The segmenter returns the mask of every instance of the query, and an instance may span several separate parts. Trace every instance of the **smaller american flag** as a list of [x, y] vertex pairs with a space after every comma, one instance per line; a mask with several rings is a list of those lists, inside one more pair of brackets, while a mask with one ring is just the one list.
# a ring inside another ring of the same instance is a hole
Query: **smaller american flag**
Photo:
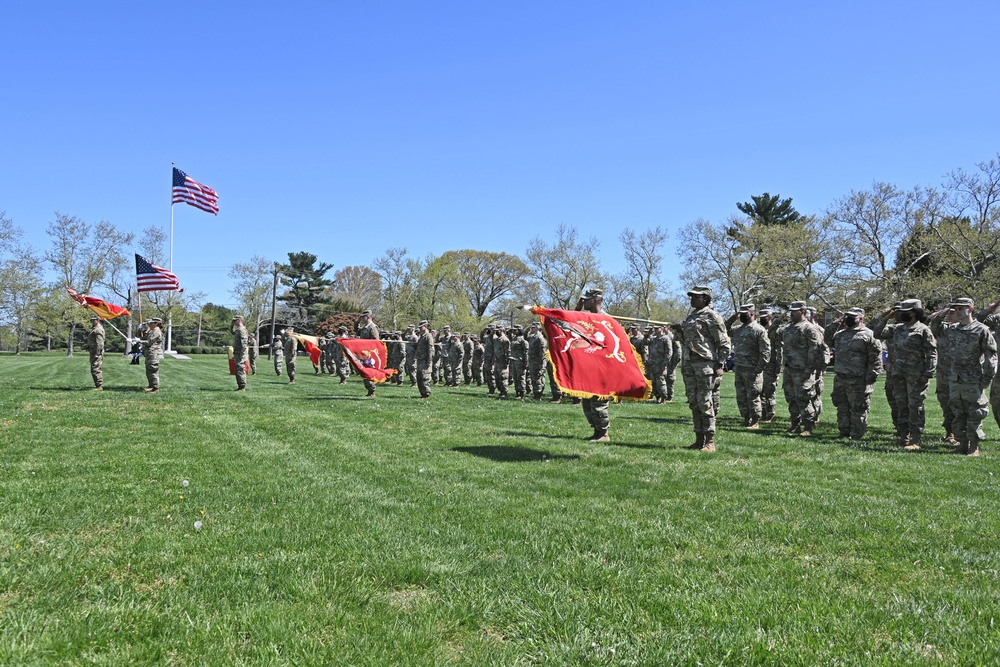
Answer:
[[219, 197], [215, 190], [199, 183], [190, 177], [184, 172], [174, 167], [172, 177], [172, 204], [181, 203], [186, 203], [207, 212], [218, 215], [219, 210], [218, 203]]
[[179, 286], [179, 281], [176, 275], [160, 267], [155, 266], [136, 253], [135, 257], [138, 292], [163, 291], [183, 291]]

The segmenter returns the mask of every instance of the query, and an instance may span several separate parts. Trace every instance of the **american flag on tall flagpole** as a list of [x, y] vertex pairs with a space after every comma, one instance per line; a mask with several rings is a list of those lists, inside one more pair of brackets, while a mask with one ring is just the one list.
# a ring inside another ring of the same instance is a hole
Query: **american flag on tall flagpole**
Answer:
[[152, 265], [148, 260], [135, 253], [137, 283], [139, 292], [162, 291], [183, 291], [179, 286], [179, 281], [176, 275], [165, 269]]
[[219, 210], [218, 203], [219, 197], [215, 190], [199, 183], [190, 177], [184, 172], [174, 167], [172, 179], [172, 204], [181, 203], [186, 203], [207, 212], [218, 215]]

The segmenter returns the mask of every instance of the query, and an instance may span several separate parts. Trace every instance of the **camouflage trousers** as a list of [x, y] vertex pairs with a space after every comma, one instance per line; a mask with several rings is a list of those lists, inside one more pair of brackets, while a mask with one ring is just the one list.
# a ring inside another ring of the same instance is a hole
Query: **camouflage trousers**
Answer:
[[760, 421], [762, 415], [761, 396], [763, 385], [763, 374], [755, 372], [755, 369], [742, 369], [738, 367], [735, 370], [735, 384], [738, 409], [745, 423], [755, 423]]
[[283, 355], [273, 355], [273, 360], [275, 371], [277, 376], [282, 376]]
[[470, 358], [467, 356], [463, 358], [462, 369], [462, 373], [465, 386], [466, 385], [470, 385], [472, 380], [472, 363]]
[[943, 378], [947, 375], [943, 370], [939, 368], [939, 380], [936, 384], [935, 393], [939, 404], [942, 410], [943, 418], [942, 426], [944, 427], [946, 435], [954, 432], [953, 422], [955, 418], [950, 405], [950, 382]]
[[898, 422], [898, 410], [896, 404], [892, 383], [889, 378], [889, 370], [887, 369], [884, 387], [884, 391], [887, 402], [890, 408], [891, 419], [894, 425]]
[[977, 383], [949, 382], [950, 407], [953, 414], [953, 424], [955, 438], [960, 442], [970, 442], [976, 437], [982, 421], [986, 418], [989, 410], [989, 403], [985, 389]]
[[91, 354], [90, 359], [91, 372], [95, 387], [95, 388], [99, 388], [103, 386], [103, 375], [102, 370], [103, 354], [97, 355]]
[[718, 392], [721, 378], [715, 377], [714, 366], [711, 362], [694, 362], [682, 364], [682, 371], [688, 404], [693, 416], [694, 433], [714, 434], [716, 430], [717, 402], [715, 396]]
[[769, 368], [764, 371], [762, 379], [761, 404], [762, 419], [767, 420], [772, 420], [775, 415], [777, 401], [776, 400], [776, 394], [780, 369], [777, 371]]
[[296, 358], [293, 354], [292, 356], [287, 356], [285, 361], [286, 371], [290, 381], [294, 381], [296, 376]]
[[840, 435], [847, 435], [857, 440], [862, 438], [866, 434], [873, 385], [867, 384], [865, 378], [848, 376], [842, 373], [837, 373], [835, 379], [832, 394], [832, 400], [837, 412], [837, 420]]
[[350, 362], [345, 356], [337, 364], [337, 374], [340, 379], [344, 382], [349, 377], [351, 372]]
[[924, 403], [929, 390], [929, 379], [921, 374], [908, 374], [897, 372], [888, 380], [891, 384], [896, 410], [896, 435], [901, 437], [906, 435], [919, 436], [923, 433], [925, 425], [925, 418]]
[[472, 376], [472, 380], [476, 383], [477, 386], [481, 386], [483, 382], [483, 363], [473, 363], [471, 367]]
[[249, 360], [251, 374], [256, 375], [256, 365], [258, 357], [256, 355], [250, 357]]
[[990, 390], [990, 404], [993, 409], [996, 423], [1000, 426], [1000, 381], [995, 377]]
[[546, 366], [543, 362], [542, 364], [529, 362], [528, 375], [530, 388], [535, 399], [539, 399], [544, 393], [546, 376], [545, 369]]
[[511, 373], [513, 377], [515, 393], [518, 397], [522, 397], [525, 395], [526, 387], [526, 366], [525, 362], [518, 359], [513, 359], [511, 362]]
[[430, 389], [432, 378], [432, 364], [428, 362], [423, 364], [415, 364], [415, 376], [416, 384], [420, 393], [421, 397], [426, 398], [431, 394]]
[[814, 421], [818, 421], [823, 410], [822, 395], [825, 390], [825, 373], [820, 373], [816, 380], [816, 388], [815, 395], [813, 399], [813, 405], [816, 416]]
[[493, 377], [496, 388], [500, 395], [500, 397], [506, 397], [508, 394], [507, 385], [508, 387], [508, 370], [507, 366], [494, 365], [493, 372]]
[[785, 366], [783, 376], [783, 392], [789, 408], [790, 417], [792, 426], [797, 426], [804, 423], [814, 424], [817, 418], [815, 400], [816, 384], [815, 369], [797, 369]]
[[158, 389], [160, 384], [159, 377], [160, 360], [157, 354], [149, 354], [146, 358], [145, 370], [149, 388], [154, 389]]
[[416, 373], [417, 371], [417, 366], [415, 358], [408, 355], [404, 364], [405, 373], [410, 381], [411, 387], [417, 383]]
[[582, 408], [585, 416], [588, 422], [594, 429], [596, 433], [606, 434], [609, 429], [610, 422], [609, 415], [609, 401], [595, 398], [586, 398], [582, 400]]
[[666, 367], [661, 363], [652, 363], [646, 365], [646, 374], [652, 385], [652, 393], [655, 398], [660, 399], [666, 399], [667, 394], [666, 379]]
[[669, 401], [673, 401], [676, 378], [677, 363], [668, 365], [665, 375], [665, 394], [664, 398]]
[[235, 377], [238, 389], [245, 389], [246, 385], [246, 355], [235, 354], [233, 360]]
[[484, 379], [488, 389], [488, 394], [492, 395], [495, 391], [496, 385], [495, 377], [493, 369], [492, 358], [486, 359], [484, 357], [484, 362], [483, 369]]
[[550, 361], [547, 365], [547, 375], [548, 373], [550, 391], [553, 401], [561, 400], [563, 395], [562, 391], [556, 382], [554, 375], [554, 368]]

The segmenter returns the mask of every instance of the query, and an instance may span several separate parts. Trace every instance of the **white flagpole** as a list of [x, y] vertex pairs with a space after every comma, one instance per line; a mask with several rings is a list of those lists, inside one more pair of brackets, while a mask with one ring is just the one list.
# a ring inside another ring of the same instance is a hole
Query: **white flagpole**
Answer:
[[[171, 188], [171, 204], [170, 208], [171, 212], [169, 243], [169, 271], [173, 274], [173, 244], [174, 222], [174, 212], [172, 198], [172, 186]], [[168, 295], [168, 303], [170, 310], [168, 316], [168, 321], [166, 348], [167, 352], [172, 351], [172, 295]], [[175, 165], [172, 161], [171, 166], [171, 182], [172, 184]]]

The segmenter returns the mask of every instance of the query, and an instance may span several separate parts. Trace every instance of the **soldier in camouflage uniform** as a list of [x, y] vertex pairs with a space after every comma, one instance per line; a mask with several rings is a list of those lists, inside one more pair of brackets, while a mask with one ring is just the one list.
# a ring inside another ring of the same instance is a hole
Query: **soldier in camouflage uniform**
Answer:
[[782, 371], [783, 361], [782, 338], [782, 324], [779, 318], [775, 318], [771, 309], [762, 309], [759, 314], [761, 324], [767, 331], [770, 344], [770, 357], [762, 377], [761, 406], [762, 412], [761, 421], [767, 423], [773, 422], [775, 418], [776, 406], [776, 394], [778, 382], [778, 378]]
[[504, 399], [508, 398], [508, 368], [510, 361], [510, 356], [511, 344], [502, 325], [497, 325], [495, 331], [493, 342], [493, 366], [492, 371], [494, 379], [494, 383], [499, 394], [499, 399]]
[[94, 384], [94, 391], [103, 391], [103, 380], [102, 365], [105, 348], [105, 332], [100, 317], [95, 314], [91, 318], [91, 323], [92, 327], [89, 333], [88, 342], [88, 350], [92, 377]]
[[246, 365], [247, 361], [249, 336], [244, 324], [241, 316], [234, 316], [231, 321], [231, 331], [233, 335], [233, 356], [235, 377], [237, 385], [236, 391], [242, 392], [246, 390]]
[[292, 335], [294, 332], [294, 327], [287, 327], [284, 332], [284, 354], [285, 358], [286, 372], [289, 378], [289, 384], [294, 384], [296, 375], [297, 339]]
[[442, 330], [436, 341], [439, 349], [439, 357], [435, 364], [438, 371], [438, 376], [442, 379], [445, 386], [451, 386], [450, 346], [451, 332], [451, 327], [447, 324]]
[[657, 326], [653, 330], [647, 349], [647, 357], [644, 363], [647, 378], [651, 380], [653, 396], [658, 404], [666, 402], [666, 371], [668, 359], [673, 354], [673, 338], [668, 327]]
[[415, 350], [414, 354], [416, 382], [421, 398], [425, 399], [430, 397], [431, 374], [433, 365], [435, 342], [429, 330], [429, 326], [427, 320], [423, 320], [418, 323], [419, 335], [415, 344]]
[[484, 348], [484, 354], [483, 371], [488, 391], [488, 395], [494, 395], [496, 386], [493, 368], [494, 341], [495, 325], [491, 324], [484, 330], [482, 340]]
[[[976, 318], [990, 329], [996, 342], [1000, 345], [1000, 315], [995, 312], [1000, 305], [1000, 301], [997, 301], [982, 309], [976, 313]], [[990, 401], [996, 423], [1000, 427], [1000, 383], [993, 382], [989, 393]], [[979, 435], [980, 439], [983, 439], [984, 435], [980, 428]]]
[[882, 346], [871, 330], [864, 326], [864, 309], [850, 308], [844, 316], [829, 325], [824, 331], [825, 341], [835, 352], [834, 370], [835, 378], [832, 399], [837, 411], [839, 437], [859, 441], [866, 433], [870, 408], [870, 400], [874, 385], [882, 369]]
[[629, 340], [638, 357], [644, 362], [644, 338], [638, 326], [633, 325], [629, 329]]
[[[817, 375], [815, 396], [813, 401], [816, 415], [817, 422], [823, 410], [822, 396], [825, 390], [825, 373], [831, 359], [830, 350], [824, 341], [823, 345], [824, 363], [823, 368]], [[817, 319], [817, 310], [813, 307], [807, 305], [807, 319], [818, 331], [822, 339], [825, 332], [823, 326], [820, 325]]]
[[416, 332], [416, 327], [410, 325], [407, 329], [404, 335], [405, 347], [405, 372], [410, 382], [410, 386], [416, 386], [416, 344], [419, 338]]
[[888, 378], [892, 375], [893, 361], [893, 333], [898, 324], [895, 320], [896, 309], [900, 306], [898, 301], [890, 309], [872, 320], [870, 327], [875, 335], [882, 343], [885, 354], [884, 366], [886, 377], [884, 385], [884, 392], [890, 411], [893, 424], [898, 423], [898, 415], [895, 398], [893, 392], [893, 385]]
[[463, 379], [466, 386], [470, 385], [472, 381], [472, 361], [475, 345], [469, 332], [463, 332], [461, 339], [464, 354], [463, 358], [462, 373]]
[[405, 345], [399, 332], [393, 332], [386, 343], [387, 347], [387, 367], [394, 369], [398, 371], [389, 378], [390, 383], [398, 385], [402, 385], [402, 376], [405, 365]]
[[274, 336], [271, 345], [272, 356], [276, 375], [280, 377], [282, 374], [283, 358], [284, 354], [283, 349], [283, 343], [280, 334]]
[[714, 453], [717, 411], [715, 395], [721, 382], [724, 364], [729, 355], [731, 345], [723, 319], [711, 308], [712, 290], [706, 286], [696, 286], [688, 292], [692, 310], [681, 325], [683, 350], [682, 373], [684, 378], [688, 404], [693, 416], [693, 424], [696, 440], [689, 448]]
[[[348, 378], [351, 372], [350, 360], [339, 343], [335, 341], [335, 345], [332, 358], [337, 374], [340, 379], [340, 384], [346, 384]], [[337, 338], [349, 338], [349, 331], [346, 325], [341, 325], [338, 329]]]
[[804, 301], [797, 301], [790, 304], [789, 309], [791, 321], [782, 331], [782, 343], [784, 368], [783, 391], [789, 408], [791, 424], [788, 432], [806, 437], [811, 436], [816, 423], [817, 413], [814, 399], [817, 377], [824, 372], [826, 365], [825, 346], [821, 333], [807, 320]]
[[892, 369], [888, 381], [892, 383], [897, 416], [896, 426], [897, 444], [908, 450], [919, 450], [925, 423], [924, 404], [929, 386], [929, 381], [935, 374], [937, 363], [936, 339], [927, 324], [921, 301], [910, 298], [900, 303], [896, 316], [897, 324], [893, 332], [892, 347]]
[[[610, 442], [609, 430], [610, 426], [609, 407], [609, 400], [593, 397], [581, 399], [582, 408], [589, 425], [594, 429], [594, 433], [586, 440], [596, 442]], [[585, 292], [577, 304], [577, 310], [594, 313], [603, 313], [603, 289], [590, 289]]]
[[989, 409], [986, 390], [995, 377], [997, 368], [997, 343], [989, 327], [973, 318], [974, 306], [971, 298], [958, 298], [951, 305], [957, 322], [945, 326], [942, 331], [941, 347], [949, 349], [951, 360], [948, 377], [938, 376], [940, 381], [948, 381], [955, 437], [958, 442], [955, 453], [979, 457], [980, 426]]
[[672, 403], [674, 396], [676, 377], [676, 370], [682, 360], [683, 352], [683, 331], [680, 325], [675, 323], [670, 325], [669, 329], [672, 339], [672, 348], [670, 357], [666, 364], [665, 381], [665, 403]]
[[945, 329], [957, 323], [957, 316], [954, 308], [949, 306], [938, 311], [929, 316], [929, 325], [938, 343], [938, 356], [936, 374], [938, 380], [935, 386], [935, 395], [942, 410], [943, 420], [942, 425], [945, 430], [944, 441], [958, 446], [958, 441], [955, 437], [953, 424], [954, 418], [950, 405], [950, 384], [949, 379], [951, 371], [951, 346], [943, 344], [943, 339], [946, 334]]
[[539, 324], [535, 322], [530, 325], [528, 340], [529, 344], [528, 357], [528, 372], [529, 384], [534, 400], [538, 401], [542, 399], [545, 386], [547, 357], [546, 353], [548, 345], [547, 340], [540, 330]]
[[449, 374], [451, 378], [451, 386], [456, 387], [460, 386], [463, 376], [463, 372], [465, 353], [465, 348], [458, 334], [452, 334], [449, 340]]
[[511, 372], [514, 381], [515, 395], [516, 400], [523, 400], [526, 394], [527, 386], [526, 380], [528, 367], [530, 344], [524, 337], [522, 328], [517, 324], [512, 328], [513, 336], [511, 342]]
[[470, 336], [473, 343], [473, 350], [471, 368], [472, 376], [477, 386], [482, 386], [483, 382], [483, 373], [485, 354], [485, 348], [477, 336]]
[[148, 387], [143, 390], [147, 393], [158, 393], [160, 384], [159, 375], [160, 362], [163, 355], [163, 336], [161, 328], [163, 321], [159, 318], [151, 318], [148, 322], [149, 326], [143, 344], [143, 349]]
[[[370, 310], [365, 310], [362, 314], [358, 331], [358, 336], [361, 339], [380, 340], [379, 330], [372, 320], [372, 314]], [[367, 391], [366, 397], [374, 397], [376, 386], [375, 382], [366, 379], [363, 384]]]
[[[726, 321], [734, 355], [734, 373], [738, 408], [743, 420], [743, 426], [750, 429], [758, 429], [762, 415], [761, 402], [761, 394], [763, 387], [763, 373], [769, 362], [771, 346], [766, 329], [756, 319], [755, 304], [742, 304], [737, 312]], [[741, 324], [737, 327], [734, 322], [738, 316]]]

